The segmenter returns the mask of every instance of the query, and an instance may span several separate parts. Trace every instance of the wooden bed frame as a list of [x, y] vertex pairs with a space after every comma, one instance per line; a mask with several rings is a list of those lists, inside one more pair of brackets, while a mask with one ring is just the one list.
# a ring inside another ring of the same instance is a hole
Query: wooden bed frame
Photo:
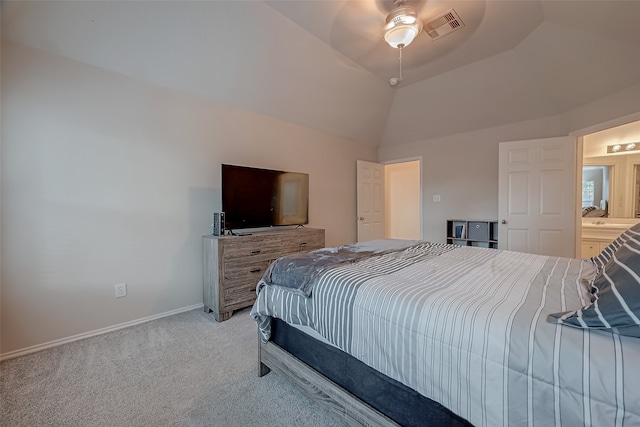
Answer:
[[272, 370], [284, 376], [307, 395], [349, 426], [400, 426], [398, 424], [366, 403], [345, 390], [326, 377], [316, 371], [271, 341], [264, 343], [258, 337], [259, 376], [264, 376]]

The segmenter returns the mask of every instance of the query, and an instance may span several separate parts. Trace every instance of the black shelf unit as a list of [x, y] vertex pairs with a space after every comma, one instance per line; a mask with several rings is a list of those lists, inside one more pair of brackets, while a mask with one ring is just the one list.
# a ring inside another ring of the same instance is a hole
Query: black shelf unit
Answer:
[[464, 246], [472, 246], [498, 249], [498, 220], [475, 220], [451, 219], [446, 221], [446, 243]]

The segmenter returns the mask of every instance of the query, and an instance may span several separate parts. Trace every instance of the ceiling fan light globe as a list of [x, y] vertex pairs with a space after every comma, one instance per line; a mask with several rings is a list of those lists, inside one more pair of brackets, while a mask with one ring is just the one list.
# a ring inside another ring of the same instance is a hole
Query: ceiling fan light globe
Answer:
[[396, 48], [408, 46], [415, 38], [419, 33], [414, 27], [404, 26], [406, 27], [396, 27], [392, 29], [385, 32], [384, 39], [391, 47]]
[[400, 6], [391, 11], [387, 16], [384, 28], [384, 39], [392, 47], [397, 48], [401, 45], [404, 47], [408, 46], [422, 30], [422, 23], [419, 18], [417, 13], [411, 7], [405, 6]]

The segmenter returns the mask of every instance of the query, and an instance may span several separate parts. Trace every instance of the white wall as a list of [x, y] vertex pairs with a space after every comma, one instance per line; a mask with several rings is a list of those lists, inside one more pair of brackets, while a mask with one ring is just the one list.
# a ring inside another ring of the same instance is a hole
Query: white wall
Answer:
[[[202, 303], [201, 235], [210, 234], [211, 213], [220, 209], [220, 163], [229, 163], [310, 173], [310, 227], [326, 228], [326, 244], [335, 245], [355, 241], [355, 160], [377, 161], [376, 149], [286, 122], [220, 104], [182, 92], [175, 91], [27, 47], [5, 43], [2, 48], [2, 291], [0, 355], [83, 333]], [[128, 282], [128, 297], [114, 298], [114, 284]]]

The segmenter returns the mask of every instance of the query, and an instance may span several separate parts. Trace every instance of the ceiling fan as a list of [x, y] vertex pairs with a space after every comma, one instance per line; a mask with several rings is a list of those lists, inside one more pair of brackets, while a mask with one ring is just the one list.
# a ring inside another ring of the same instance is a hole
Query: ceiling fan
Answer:
[[[390, 60], [390, 46], [384, 37], [385, 31], [386, 17], [390, 15], [401, 20], [401, 14], [393, 15], [393, 10], [402, 6], [408, 6], [416, 12], [422, 28], [419, 32], [415, 31], [409, 50], [403, 53], [402, 66], [407, 66], [407, 73], [405, 83], [414, 83], [423, 79], [427, 76], [441, 73], [439, 59], [451, 54], [470, 40], [483, 21], [489, 0], [374, 0], [291, 1], [263, 0], [270, 6], [301, 26], [326, 43], [338, 53], [337, 58], [347, 67], [364, 68], [387, 83], [392, 75], [397, 75], [396, 64]], [[464, 63], [464, 59], [456, 58], [455, 63]], [[445, 34], [452, 34], [440, 40]], [[510, 4], [525, 2], [506, 2]], [[404, 47], [409, 46], [405, 40]], [[437, 39], [437, 43], [431, 43]]]
[[421, 19], [413, 7], [406, 5], [406, 0], [394, 0], [394, 9], [389, 12], [386, 17], [384, 29], [384, 39], [391, 47], [398, 48], [402, 48], [408, 46], [420, 33], [424, 26], [425, 32], [433, 39], [437, 39], [458, 29], [463, 27], [464, 24], [453, 8], [440, 15], [431, 19], [423, 24]]
[[406, 5], [406, 0], [394, 0], [394, 8], [386, 15], [383, 38], [390, 46], [399, 50], [399, 54], [400, 72], [399, 77], [394, 77], [389, 80], [391, 86], [397, 85], [402, 79], [402, 49], [406, 47], [424, 30], [434, 40], [463, 27], [464, 23], [453, 9], [451, 9], [440, 15], [431, 19], [427, 22], [423, 23], [420, 17], [413, 7]]

